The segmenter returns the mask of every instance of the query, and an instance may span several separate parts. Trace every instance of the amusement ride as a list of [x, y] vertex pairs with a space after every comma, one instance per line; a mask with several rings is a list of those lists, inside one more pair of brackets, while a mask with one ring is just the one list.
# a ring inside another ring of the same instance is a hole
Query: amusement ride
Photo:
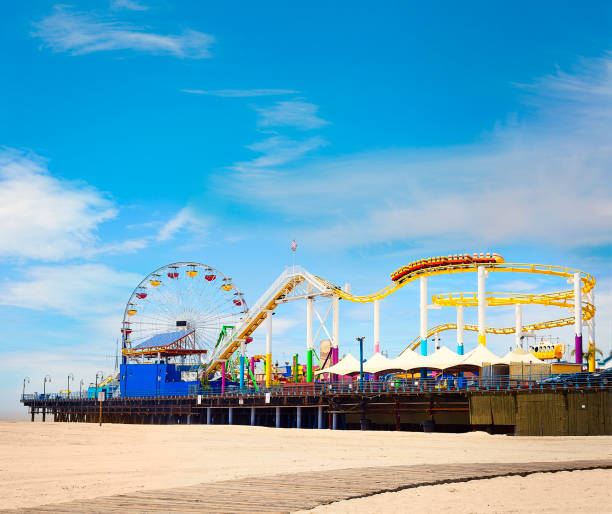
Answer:
[[[392, 272], [390, 284], [375, 293], [364, 295], [351, 294], [349, 287], [342, 288], [297, 266], [286, 269], [251, 308], [247, 307], [244, 296], [230, 278], [211, 266], [193, 262], [182, 262], [166, 265], [147, 275], [132, 292], [125, 309], [122, 327], [122, 349], [123, 363], [166, 362], [197, 363], [205, 381], [221, 376], [224, 381], [228, 373], [239, 380], [241, 389], [250, 376], [255, 387], [254, 360], [264, 360], [265, 386], [272, 385], [272, 314], [279, 304], [297, 300], [306, 302], [306, 362], [304, 378], [307, 383], [314, 380], [313, 352], [315, 340], [322, 327], [329, 337], [331, 365], [338, 364], [339, 330], [339, 300], [361, 303], [372, 303], [374, 307], [374, 354], [380, 353], [380, 301], [411, 283], [418, 280], [420, 289], [420, 333], [403, 351], [420, 349], [420, 355], [427, 356], [427, 340], [446, 330], [457, 330], [457, 355], [463, 355], [464, 331], [477, 331], [479, 345], [486, 347], [486, 334], [516, 334], [517, 347], [521, 346], [523, 336], [541, 330], [575, 324], [575, 361], [582, 364], [583, 324], [588, 325], [590, 338], [589, 345], [594, 345], [595, 311], [593, 299], [594, 277], [579, 270], [557, 266], [506, 262], [500, 255], [492, 253], [474, 253], [433, 257], [415, 261]], [[490, 273], [517, 273], [552, 276], [566, 281], [572, 287], [552, 293], [524, 294], [485, 291], [485, 283]], [[437, 276], [458, 273], [477, 273], [477, 291], [438, 294], [428, 297], [428, 279]], [[569, 310], [571, 315], [524, 325], [522, 321], [522, 307], [526, 304], [553, 306]], [[497, 306], [515, 306], [515, 326], [495, 327], [486, 325], [486, 308]], [[456, 309], [456, 321], [428, 328], [427, 312], [429, 308], [451, 307]], [[266, 321], [266, 354], [247, 360], [246, 347], [253, 339], [253, 334]], [[329, 298], [332, 321], [331, 334], [324, 326], [328, 316], [323, 317], [315, 310], [314, 301]], [[478, 324], [468, 324], [463, 321], [465, 307], [477, 307]], [[313, 336], [314, 314], [320, 323], [319, 331]], [[589, 362], [589, 369], [595, 370], [594, 355]]]

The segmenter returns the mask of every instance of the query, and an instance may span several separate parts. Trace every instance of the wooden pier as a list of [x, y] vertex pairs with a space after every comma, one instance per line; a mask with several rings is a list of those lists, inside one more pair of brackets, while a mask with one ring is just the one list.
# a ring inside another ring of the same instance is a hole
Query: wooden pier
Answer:
[[147, 424], [230, 424], [268, 426], [282, 428], [403, 430], [449, 432], [463, 432], [475, 429], [519, 435], [612, 435], [612, 390], [608, 388], [577, 388], [573, 389], [550, 389], [455, 391], [375, 391], [346, 393], [294, 390], [256, 394], [239, 394], [200, 396], [111, 398], [101, 402], [91, 398], [68, 398], [50, 395], [43, 398], [36, 395], [25, 395], [21, 401], [30, 409], [32, 422], [38, 414], [45, 419], [50, 415], [56, 422], [124, 423]]

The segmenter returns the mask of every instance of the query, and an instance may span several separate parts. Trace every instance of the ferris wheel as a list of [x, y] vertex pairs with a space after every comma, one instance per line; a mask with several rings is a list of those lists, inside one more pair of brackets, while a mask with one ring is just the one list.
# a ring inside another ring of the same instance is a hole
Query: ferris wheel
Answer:
[[195, 339], [196, 349], [212, 351], [219, 340], [221, 332], [229, 327], [235, 327], [248, 310], [243, 294], [236, 287], [232, 280], [216, 269], [200, 263], [190, 262], [178, 262], [161, 267], [144, 278], [133, 291], [125, 308], [121, 332], [124, 347], [128, 355], [149, 341], [170, 340], [175, 334], [178, 338], [184, 333]]

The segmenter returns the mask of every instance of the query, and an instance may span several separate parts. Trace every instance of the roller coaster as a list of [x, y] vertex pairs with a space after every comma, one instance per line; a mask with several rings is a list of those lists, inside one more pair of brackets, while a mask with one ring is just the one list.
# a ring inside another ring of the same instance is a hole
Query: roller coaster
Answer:
[[[430, 337], [443, 330], [462, 329], [479, 332], [479, 343], [485, 344], [485, 334], [511, 334], [520, 329], [530, 331], [547, 329], [576, 324], [576, 344], [582, 345], [582, 322], [593, 321], [595, 313], [592, 293], [596, 282], [594, 277], [576, 269], [549, 265], [518, 263], [507, 263], [498, 254], [471, 254], [464, 254], [420, 260], [399, 269], [391, 274], [392, 282], [379, 291], [365, 295], [355, 295], [323, 278], [312, 274], [299, 267], [290, 268], [281, 274], [235, 328], [227, 333], [207, 356], [205, 366], [208, 374], [220, 371], [222, 363], [241, 347], [244, 353], [245, 342], [279, 304], [291, 297], [308, 299], [317, 296], [325, 296], [357, 303], [378, 302], [416, 280], [421, 281], [421, 334], [406, 347], [414, 350]], [[479, 292], [438, 294], [431, 297], [432, 305], [458, 308], [479, 306], [479, 325], [448, 323], [426, 329], [426, 281], [430, 277], [457, 273], [479, 273]], [[490, 272], [519, 273], [551, 276], [565, 279], [574, 285], [573, 289], [541, 294], [521, 294], [484, 292], [484, 278]], [[573, 311], [572, 316], [511, 327], [489, 327], [484, 325], [484, 306], [506, 306], [532, 304], [565, 308]], [[582, 356], [580, 348], [580, 355], [576, 355], [577, 362]], [[331, 341], [337, 348], [338, 341]], [[267, 363], [271, 357], [267, 354]]]

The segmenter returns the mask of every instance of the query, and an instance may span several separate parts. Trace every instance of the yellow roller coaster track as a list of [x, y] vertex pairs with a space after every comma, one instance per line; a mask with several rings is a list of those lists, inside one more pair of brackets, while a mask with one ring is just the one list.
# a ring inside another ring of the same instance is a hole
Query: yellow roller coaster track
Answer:
[[[583, 294], [589, 293], [595, 286], [595, 278], [590, 275], [575, 269], [555, 266], [517, 263], [502, 263], [500, 264], [468, 264], [448, 266], [422, 270], [408, 275], [398, 281], [371, 295], [357, 296], [347, 293], [336, 287], [334, 292], [344, 299], [355, 302], [364, 303], [384, 298], [418, 278], [454, 273], [476, 272], [479, 266], [484, 266], [489, 272], [505, 272], [538, 274], [568, 278], [573, 277], [574, 273], [580, 273]], [[572, 309], [574, 305], [574, 289], [550, 293], [538, 294], [485, 293], [486, 302], [488, 306], [506, 306], [518, 304], [531, 304], [548, 305]], [[477, 306], [478, 302], [477, 293], [447, 293], [432, 296], [432, 303], [440, 306], [455, 307], [459, 305], [468, 306]], [[524, 331], [540, 330], [574, 324], [574, 316], [524, 325]], [[456, 323], [445, 323], [429, 329], [427, 334], [428, 338], [440, 332], [457, 328]], [[595, 308], [590, 302], [582, 301], [582, 316], [585, 321], [590, 320], [594, 316]], [[515, 327], [486, 327], [486, 332], [494, 334], [510, 334], [515, 332]], [[413, 350], [420, 346], [420, 337], [416, 337], [408, 347]], [[478, 325], [464, 324], [464, 330], [478, 331]]]
[[270, 311], [275, 309], [277, 305], [277, 300], [288, 294], [295, 287], [303, 281], [303, 277], [298, 276], [294, 276], [277, 289], [275, 293], [265, 305], [258, 309], [252, 319], [248, 319], [245, 327], [240, 332], [236, 338], [232, 340], [230, 344], [224, 348], [219, 357], [213, 361], [207, 371], [208, 375], [221, 369], [221, 362], [228, 359], [235, 351], [239, 349], [243, 340], [250, 336], [265, 319]]
[[[581, 292], [585, 295], [592, 291], [596, 282], [593, 276], [571, 268], [547, 265], [516, 263], [473, 263], [469, 264], [449, 265], [423, 269], [408, 274], [375, 293], [361, 296], [349, 293], [323, 278], [296, 274], [279, 288], [273, 298], [250, 319], [246, 327], [213, 361], [207, 371], [211, 373], [219, 369], [221, 361], [232, 355], [239, 347], [242, 339], [249, 336], [262, 322], [266, 317], [268, 312], [276, 307], [276, 300], [287, 294], [302, 281], [314, 278], [338, 297], [356, 303], [367, 303], [382, 299], [420, 278], [448, 274], [477, 272], [479, 266], [483, 266], [489, 272], [525, 273], [561, 277], [568, 279], [579, 273], [582, 283]], [[551, 293], [535, 294], [485, 293], [487, 305], [492, 306], [523, 304], [551, 305], [563, 308], [573, 308], [574, 289]], [[447, 293], [432, 296], [432, 303], [441, 306], [477, 306], [477, 293]], [[574, 316], [524, 325], [526, 331], [546, 329], [574, 324]], [[586, 321], [594, 317], [595, 307], [587, 301], [582, 301], [582, 318]], [[455, 322], [432, 327], [427, 334], [428, 338], [439, 332], [457, 328]], [[496, 334], [510, 334], [515, 332], [515, 327], [507, 327], [501, 328], [487, 327], [485, 332]], [[413, 350], [420, 345], [420, 338], [416, 338], [409, 346]], [[472, 331], [478, 331], [477, 325], [465, 324], [464, 329]]]

